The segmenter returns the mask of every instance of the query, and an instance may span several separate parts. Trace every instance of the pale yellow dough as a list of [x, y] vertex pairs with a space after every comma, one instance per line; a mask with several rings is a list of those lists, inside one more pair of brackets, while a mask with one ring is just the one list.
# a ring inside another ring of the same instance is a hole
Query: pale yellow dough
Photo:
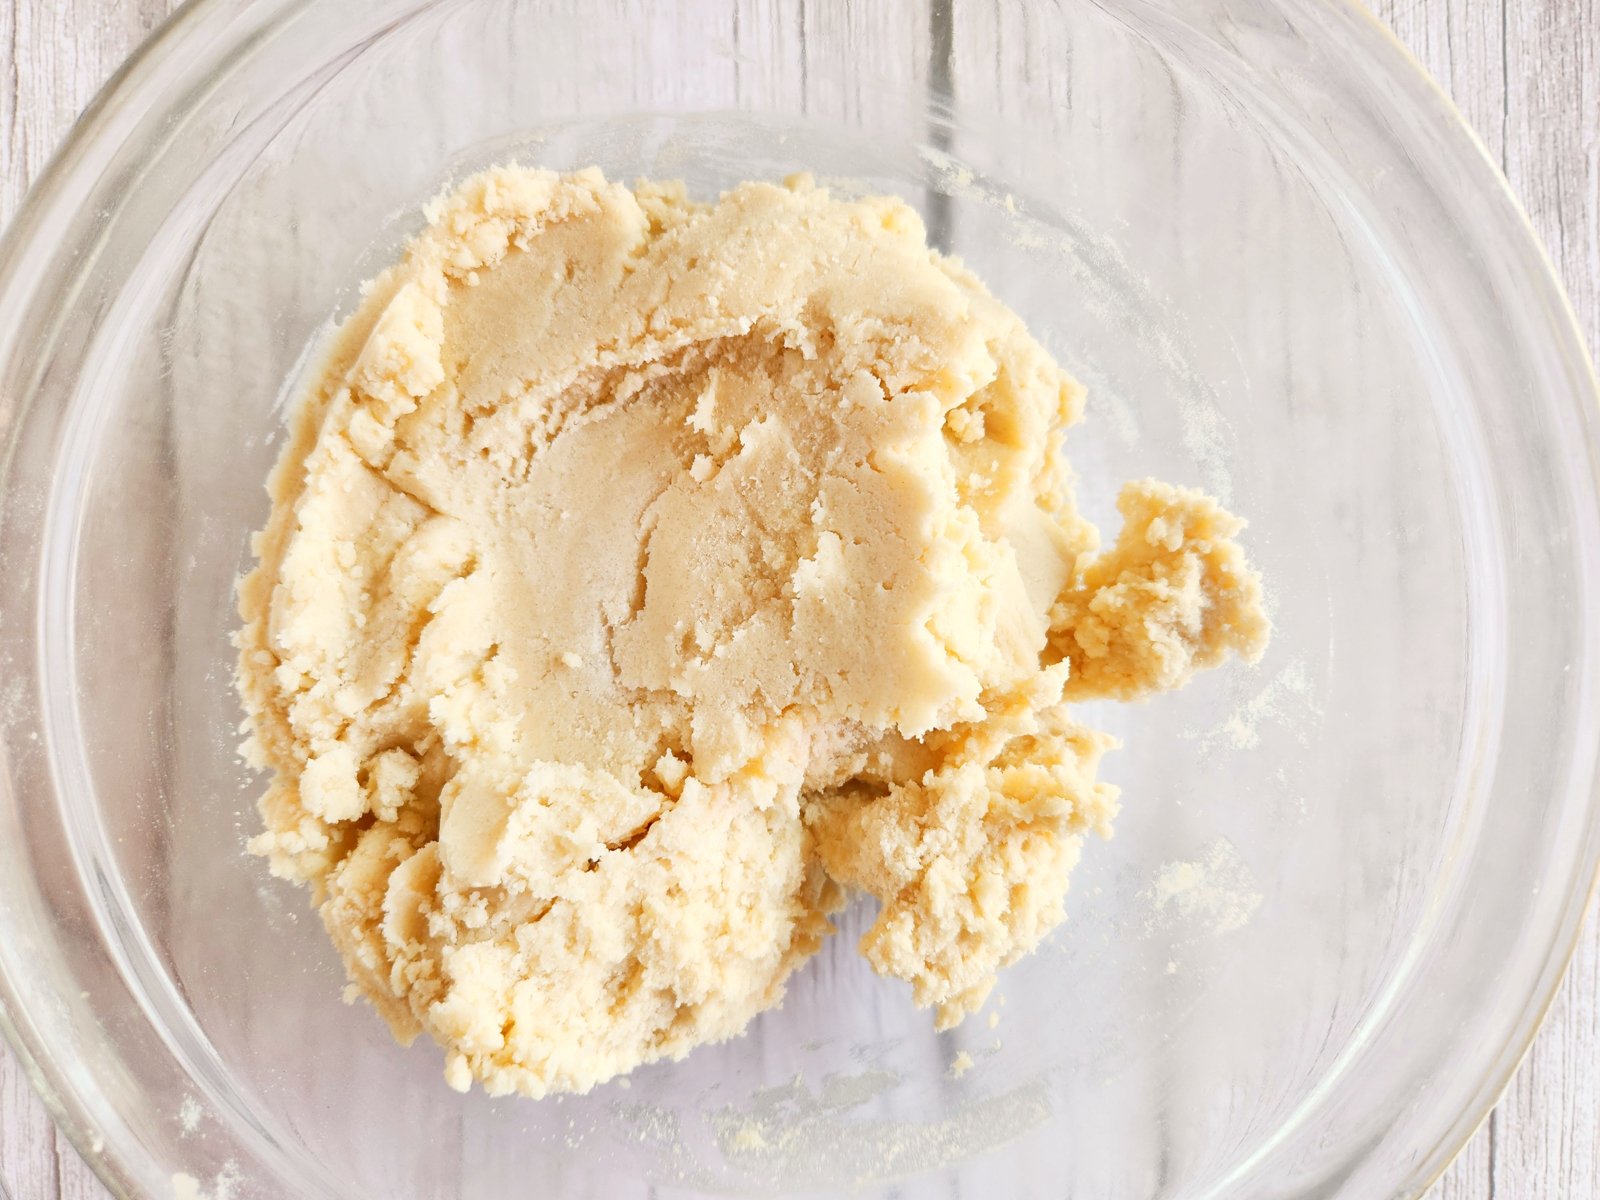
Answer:
[[254, 846], [280, 875], [309, 884], [353, 982], [405, 1041], [424, 1031], [445, 1048], [450, 1083], [532, 1095], [574, 1090], [741, 1031], [821, 943], [850, 888], [882, 901], [862, 952], [950, 1024], [980, 1005], [1000, 969], [1056, 926], [1084, 834], [1109, 832], [1117, 790], [1095, 778], [1108, 738], [1075, 724], [1063, 700], [1144, 695], [1234, 653], [1254, 660], [1268, 639], [1258, 583], [1233, 539], [1241, 524], [1201, 494], [1146, 480], [1123, 491], [1124, 534], [1106, 555], [1073, 504], [1061, 437], [1081, 413], [1083, 392], [966, 269], [928, 250], [918, 216], [896, 198], [844, 202], [805, 181], [743, 185], [706, 206], [673, 187], [507, 168], [481, 173], [435, 204], [402, 262], [371, 283], [304, 400], [270, 488], [275, 505], [241, 589], [240, 685], [251, 720], [250, 759], [273, 772]]

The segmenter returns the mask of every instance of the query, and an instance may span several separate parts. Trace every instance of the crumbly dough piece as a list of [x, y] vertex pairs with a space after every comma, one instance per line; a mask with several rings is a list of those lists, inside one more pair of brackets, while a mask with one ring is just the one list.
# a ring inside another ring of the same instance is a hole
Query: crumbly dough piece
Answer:
[[512, 167], [481, 173], [429, 208], [429, 226], [367, 291], [298, 408], [292, 437], [269, 484], [274, 507], [240, 591], [239, 684], [250, 719], [249, 759], [273, 771], [254, 847], [281, 876], [308, 884], [354, 984], [405, 1041], [424, 1031], [445, 1048], [450, 1083], [532, 1095], [574, 1090], [741, 1031], [820, 945], [849, 888], [883, 902], [862, 951], [949, 1024], [981, 1003], [997, 971], [1053, 928], [1085, 833], [1108, 833], [1117, 791], [1095, 778], [1108, 739], [1073, 722], [1065, 701], [1167, 688], [1231, 653], [1255, 659], [1268, 638], [1258, 584], [1233, 540], [1240, 524], [1201, 494], [1144, 482], [1123, 493], [1124, 534], [1106, 555], [1073, 504], [1061, 437], [1082, 412], [1083, 392], [966, 269], [928, 250], [917, 214], [896, 198], [839, 201], [806, 180], [740, 186], [708, 206], [670, 185], [617, 186], [592, 170], [564, 176]]

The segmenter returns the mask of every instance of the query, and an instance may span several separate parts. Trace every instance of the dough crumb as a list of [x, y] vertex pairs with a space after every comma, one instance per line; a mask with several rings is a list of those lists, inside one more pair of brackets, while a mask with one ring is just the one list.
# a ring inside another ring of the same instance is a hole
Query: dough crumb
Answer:
[[1073, 700], [1144, 697], [1232, 656], [1255, 660], [1269, 637], [1259, 583], [1236, 540], [1243, 524], [1202, 494], [1147, 479], [1122, 491], [1123, 529], [1108, 551], [1076, 508], [1064, 452], [1085, 392], [964, 266], [929, 249], [918, 214], [897, 198], [837, 199], [807, 177], [741, 185], [704, 204], [675, 184], [616, 185], [592, 169], [564, 175], [509, 166], [478, 174], [427, 207], [428, 223], [335, 335], [269, 483], [274, 506], [239, 594], [238, 683], [249, 718], [248, 761], [271, 772], [251, 850], [308, 891], [351, 979], [403, 1043], [425, 1034], [444, 1048], [448, 1085], [532, 1096], [572, 1092], [742, 1032], [834, 930], [830, 917], [857, 892], [881, 906], [859, 949], [948, 1027], [980, 1007], [1001, 971], [1064, 920], [1068, 878], [1088, 836], [1109, 836], [1119, 794], [1097, 774], [1113, 740], [1074, 719]]
[[1117, 502], [1124, 524], [1114, 547], [1090, 561], [1052, 609], [1051, 629], [1073, 668], [1066, 695], [1071, 699], [1109, 698], [1131, 700], [1179, 686], [1197, 670], [1216, 665], [1231, 654], [1253, 662], [1263, 654], [1270, 632], [1258, 577], [1249, 569], [1235, 538], [1244, 525], [1203, 493], [1145, 479], [1125, 486]]
[[767, 1139], [758, 1124], [752, 1120], [741, 1125], [733, 1135], [732, 1144], [736, 1149], [747, 1152], [761, 1150], [767, 1147]]

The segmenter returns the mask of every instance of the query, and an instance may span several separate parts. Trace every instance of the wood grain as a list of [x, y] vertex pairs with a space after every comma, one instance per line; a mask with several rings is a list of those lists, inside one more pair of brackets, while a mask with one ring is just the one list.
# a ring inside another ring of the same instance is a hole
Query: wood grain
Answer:
[[[1456, 101], [1520, 196], [1569, 291], [1590, 345], [1600, 345], [1600, 0], [1372, 0], [1372, 6]], [[1600, 926], [1592, 921], [1543, 1031], [1495, 1114], [1430, 1193], [1431, 1200], [1517, 1200], [1542, 1197], [1600, 1200]], [[173, 7], [171, 0], [0, 0], [0, 222], [8, 219], [72, 121], [113, 69]], [[65, 1140], [56, 1134], [13, 1056], [0, 1046], [0, 1169], [16, 1200], [88, 1200], [105, 1194]], [[758, 55], [762, 29], [754, 19], [740, 34]]]

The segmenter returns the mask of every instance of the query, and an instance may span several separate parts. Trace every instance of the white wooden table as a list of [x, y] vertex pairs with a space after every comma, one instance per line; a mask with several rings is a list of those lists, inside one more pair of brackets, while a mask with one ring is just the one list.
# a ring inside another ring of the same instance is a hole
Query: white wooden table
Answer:
[[[1600, 346], [1600, 0], [1371, 0], [1372, 5], [1458, 103], [1521, 198], [1566, 283], [1591, 346]], [[1543, 1031], [1500, 1106], [1430, 1195], [1431, 1200], [1600, 1200], [1600, 922], [1592, 922]], [[7, 219], [67, 128], [112, 70], [175, 5], [174, 0], [0, 0], [0, 224]], [[18, 1200], [85, 1200], [106, 1195], [65, 1139], [57, 1135], [7, 1051], [0, 1047], [0, 1172]]]

